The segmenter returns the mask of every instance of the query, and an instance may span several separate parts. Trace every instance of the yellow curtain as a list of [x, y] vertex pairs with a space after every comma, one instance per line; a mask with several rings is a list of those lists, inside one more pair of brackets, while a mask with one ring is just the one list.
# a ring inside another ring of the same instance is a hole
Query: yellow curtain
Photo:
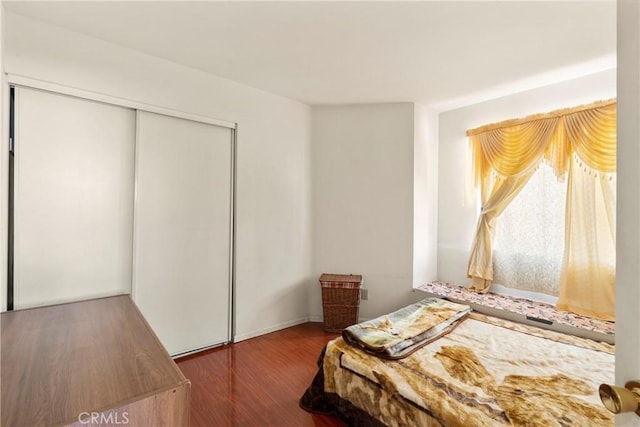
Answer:
[[[600, 228], [605, 223], [602, 214], [588, 215], [582, 212], [593, 208], [602, 213], [615, 205], [615, 186], [611, 187], [605, 182], [613, 182], [616, 169], [616, 100], [611, 100], [489, 125], [468, 131], [474, 156], [473, 164], [475, 184], [480, 186], [482, 197], [482, 209], [473, 243], [469, 262], [468, 275], [472, 280], [470, 289], [480, 292], [486, 292], [490, 289], [493, 278], [493, 270], [491, 241], [496, 219], [526, 183], [530, 175], [542, 160], [548, 162], [560, 180], [570, 171], [569, 185], [576, 187], [568, 193], [565, 241], [566, 251], [563, 267], [559, 306], [599, 317], [606, 317], [612, 303], [608, 298], [594, 298], [590, 303], [570, 304], [566, 301], [575, 301], [574, 296], [593, 292], [585, 285], [585, 276], [594, 272], [583, 266], [598, 264], [600, 259], [608, 258], [603, 254], [611, 249], [609, 244], [594, 244], [604, 241]], [[600, 281], [606, 279], [604, 287], [613, 286], [608, 259], [597, 278], [586, 281], [601, 286]], [[596, 191], [601, 195], [593, 200], [597, 207], [587, 205], [580, 194], [585, 191]], [[590, 190], [583, 173], [591, 171], [592, 182], [597, 174], [604, 185], [595, 186]], [[586, 230], [598, 230], [591, 241], [577, 237]], [[576, 247], [585, 245], [591, 247], [586, 252], [589, 256], [577, 256]], [[615, 216], [607, 214], [608, 221], [615, 231]], [[608, 207], [602, 205], [613, 201]], [[575, 157], [575, 166], [570, 160]], [[603, 304], [599, 308], [593, 304]]]
[[515, 197], [529, 180], [531, 174], [529, 173], [503, 179], [492, 176], [492, 179], [483, 181], [481, 196], [482, 206], [469, 262], [468, 275], [473, 281], [468, 289], [483, 293], [489, 292], [493, 278], [492, 243], [495, 232], [495, 220]]
[[557, 306], [559, 310], [572, 312], [606, 320], [615, 320], [615, 267], [616, 223], [615, 214], [616, 184], [615, 173], [603, 173], [584, 164], [576, 157], [570, 167], [567, 194], [565, 229], [565, 248], [561, 274], [559, 296]]

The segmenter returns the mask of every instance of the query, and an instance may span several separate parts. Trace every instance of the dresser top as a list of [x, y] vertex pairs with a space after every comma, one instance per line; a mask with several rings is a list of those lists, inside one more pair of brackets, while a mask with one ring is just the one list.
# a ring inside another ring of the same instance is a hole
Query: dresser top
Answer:
[[121, 406], [187, 382], [128, 295], [111, 297], [2, 313], [0, 317], [1, 327], [1, 402], [2, 412], [0, 425], [58, 425], [76, 422], [82, 412], [99, 412]]

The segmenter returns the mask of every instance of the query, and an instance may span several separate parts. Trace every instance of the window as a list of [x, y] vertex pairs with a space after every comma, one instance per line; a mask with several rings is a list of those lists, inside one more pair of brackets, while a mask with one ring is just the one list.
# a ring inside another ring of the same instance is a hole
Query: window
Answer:
[[[496, 277], [507, 286], [533, 286], [534, 290], [558, 295], [557, 309], [608, 320], [615, 319], [615, 242], [616, 100], [608, 100], [483, 126], [467, 131], [474, 154], [473, 159], [474, 182], [480, 187], [482, 207], [470, 254], [467, 274], [471, 279], [470, 290], [487, 293]], [[567, 176], [565, 230], [561, 227], [563, 215], [554, 212], [563, 207], [562, 190], [557, 197], [547, 193], [547, 186], [553, 187], [552, 177], [545, 179], [544, 161], [549, 163], [555, 176], [561, 179]], [[534, 175], [545, 190], [534, 191], [539, 185], [528, 183]], [[561, 263], [558, 291], [554, 289], [558, 274], [557, 263]], [[496, 245], [494, 236], [500, 228], [502, 236]], [[498, 263], [497, 274], [494, 268], [494, 249]], [[561, 252], [560, 240], [563, 236], [565, 246]], [[505, 211], [510, 211], [505, 218], [500, 218]], [[514, 200], [520, 201], [507, 210]]]
[[554, 296], [558, 295], [565, 237], [565, 212], [567, 183], [558, 180], [550, 166], [543, 162], [521, 191], [507, 207], [497, 220], [493, 254], [494, 268], [494, 283], [517, 289], [542, 293]]

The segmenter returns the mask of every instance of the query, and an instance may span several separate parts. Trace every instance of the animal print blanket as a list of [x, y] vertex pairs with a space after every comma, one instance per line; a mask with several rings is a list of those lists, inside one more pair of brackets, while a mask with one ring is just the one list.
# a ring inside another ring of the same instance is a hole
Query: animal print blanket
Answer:
[[455, 330], [400, 360], [387, 360], [372, 356], [338, 338], [326, 346], [318, 374], [300, 402], [304, 409], [335, 415], [346, 421], [348, 425], [428, 426], [466, 427], [523, 426], [557, 427], [572, 426], [613, 426], [613, 417], [600, 403], [597, 391], [599, 383], [611, 383], [614, 379], [614, 365], [613, 346], [472, 313]]
[[348, 343], [360, 347], [365, 351], [377, 356], [392, 359], [399, 359], [407, 356], [429, 342], [451, 331], [461, 319], [467, 315], [472, 310], [469, 306], [455, 303], [436, 298], [428, 298], [384, 316], [348, 327], [343, 332], [343, 337]]

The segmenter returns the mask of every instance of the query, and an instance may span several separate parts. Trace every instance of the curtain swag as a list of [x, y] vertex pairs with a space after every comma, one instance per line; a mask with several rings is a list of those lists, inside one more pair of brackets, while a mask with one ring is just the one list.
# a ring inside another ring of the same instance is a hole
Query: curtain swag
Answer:
[[616, 99], [581, 106], [488, 125], [467, 131], [472, 147], [474, 157], [473, 172], [475, 185], [480, 186], [483, 179], [492, 171], [503, 177], [511, 177], [526, 173], [537, 167], [542, 160], [548, 161], [559, 179], [563, 179], [567, 171], [571, 155], [575, 153], [587, 166], [604, 173], [616, 172]]
[[[566, 175], [581, 169], [600, 176], [609, 177], [616, 172], [616, 99], [575, 107], [484, 126], [467, 131], [473, 154], [473, 175], [475, 186], [480, 187], [482, 207], [470, 256], [468, 274], [472, 281], [470, 289], [480, 292], [488, 292], [493, 279], [492, 245], [491, 240], [494, 233], [495, 221], [528, 181], [543, 160], [551, 166], [559, 180], [564, 180]], [[572, 167], [572, 163], [579, 163], [582, 169]], [[587, 308], [583, 313], [590, 312]]]

